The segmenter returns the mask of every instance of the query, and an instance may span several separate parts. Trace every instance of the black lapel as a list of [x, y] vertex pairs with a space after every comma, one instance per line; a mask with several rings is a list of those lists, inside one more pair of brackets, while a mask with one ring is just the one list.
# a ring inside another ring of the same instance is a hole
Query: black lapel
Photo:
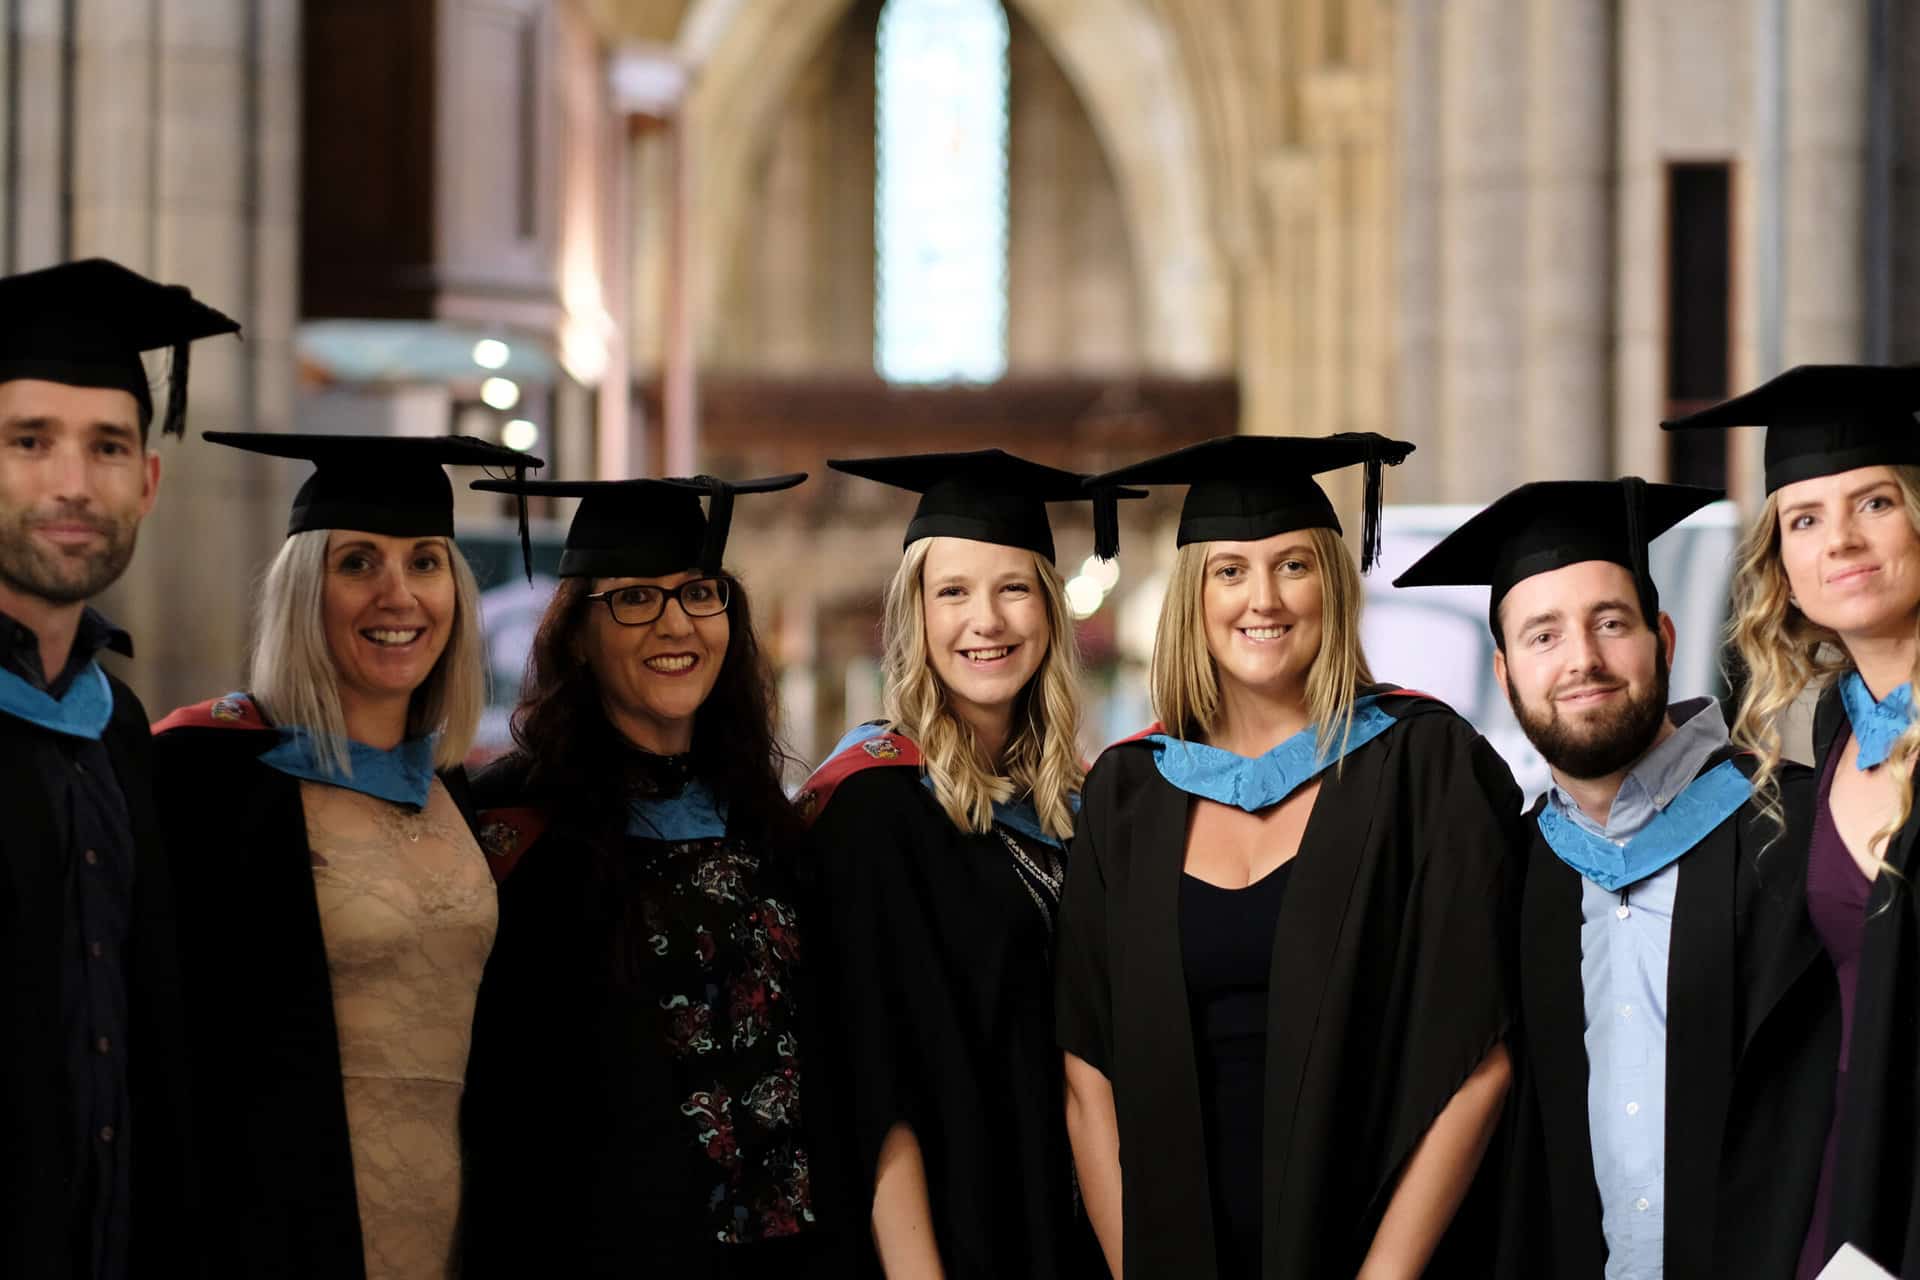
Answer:
[[1128, 1110], [1136, 1119], [1133, 1136], [1150, 1140], [1152, 1147], [1134, 1152], [1131, 1183], [1152, 1188], [1149, 1202], [1160, 1210], [1128, 1218], [1127, 1257], [1139, 1256], [1142, 1275], [1188, 1271], [1197, 1258], [1210, 1270], [1216, 1255], [1198, 1079], [1184, 977], [1178, 908], [1190, 805], [1190, 796], [1167, 783], [1142, 751], [1138, 786], [1127, 811], [1125, 860], [1128, 870], [1125, 962], [1115, 987], [1117, 1047], [1132, 1058], [1132, 1094], [1141, 1100]]
[[[48, 884], [57, 882], [61, 872], [57, 826], [42, 784], [40, 767], [31, 736], [38, 731], [9, 716], [0, 715], [0, 778], [5, 778], [6, 818], [0, 830], [0, 861], [4, 866], [8, 895], [16, 902], [23, 921], [31, 921], [45, 914], [35, 905], [47, 901]], [[59, 927], [57, 911], [51, 925]]]
[[1783, 832], [1750, 805], [1736, 815], [1738, 843], [1735, 852], [1741, 927], [1740, 957], [1746, 992], [1738, 1045], [1742, 1058], [1770, 1017], [1810, 969], [1826, 963], [1824, 947], [1812, 926], [1805, 904], [1807, 863], [1816, 794], [1816, 776], [1802, 769], [1780, 775], [1780, 802], [1787, 822]]
[[1531, 1058], [1547, 1160], [1553, 1238], [1559, 1272], [1568, 1276], [1598, 1275], [1605, 1255], [1598, 1190], [1594, 1177], [1587, 1103], [1589, 1068], [1584, 1042], [1585, 1006], [1581, 969], [1581, 877], [1556, 856], [1537, 830], [1538, 804], [1525, 819], [1530, 848], [1521, 910], [1520, 983], [1525, 1046]]
[[[1327, 984], [1375, 817], [1380, 807], [1379, 787], [1384, 776], [1385, 736], [1379, 740], [1383, 750], [1360, 750], [1321, 775], [1321, 786], [1300, 841], [1276, 925], [1267, 1014], [1266, 1108], [1263, 1147], [1265, 1221], [1278, 1221], [1287, 1183], [1297, 1110], [1308, 1058], [1322, 1012]], [[1263, 1250], [1272, 1259], [1273, 1247]]]
[[1836, 679], [1820, 693], [1815, 708], [1812, 740], [1814, 753], [1813, 764], [1816, 770], [1821, 766], [1843, 730], [1848, 728], [1845, 710], [1839, 694], [1839, 683]]
[[1736, 877], [1737, 818], [1723, 822], [1680, 859], [1669, 947], [1666, 1067], [1666, 1201], [1664, 1257], [1669, 1276], [1708, 1276], [1711, 1272], [1715, 1196], [1721, 1146], [1736, 1050], [1737, 964]]

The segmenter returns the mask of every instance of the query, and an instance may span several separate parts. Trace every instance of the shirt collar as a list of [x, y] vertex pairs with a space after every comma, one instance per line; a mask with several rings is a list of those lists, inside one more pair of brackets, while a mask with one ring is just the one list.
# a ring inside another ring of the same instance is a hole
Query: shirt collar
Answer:
[[1616, 796], [1604, 824], [1594, 821], [1556, 781], [1551, 790], [1553, 802], [1575, 823], [1609, 840], [1630, 837], [1660, 813], [1697, 777], [1705, 762], [1729, 742], [1729, 733], [1715, 697], [1701, 697], [1669, 705], [1668, 717], [1676, 729], [1632, 765]]
[[89, 605], [84, 608], [66, 664], [54, 680], [48, 680], [41, 664], [38, 634], [29, 627], [0, 611], [0, 664], [32, 685], [58, 697], [79, 673], [104, 649], [132, 658], [133, 648], [130, 635]]

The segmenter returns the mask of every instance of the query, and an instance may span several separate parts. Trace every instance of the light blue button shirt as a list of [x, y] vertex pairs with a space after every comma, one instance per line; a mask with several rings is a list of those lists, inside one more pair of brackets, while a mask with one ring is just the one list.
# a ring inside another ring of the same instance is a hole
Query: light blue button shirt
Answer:
[[[1606, 1280], [1642, 1280], [1663, 1275], [1666, 1013], [1671, 924], [1680, 865], [1677, 861], [1617, 894], [1583, 878], [1580, 939], [1585, 1016], [1584, 1040], [1589, 1066], [1588, 1106], [1595, 1176], [1602, 1206], [1602, 1227], [1608, 1250]], [[1678, 728], [1630, 769], [1604, 824], [1593, 821], [1556, 784], [1549, 800], [1573, 822], [1604, 838], [1623, 843], [1652, 821], [1697, 776], [1707, 760], [1728, 742], [1727, 730], [1714, 698], [1678, 703], [1668, 713]]]

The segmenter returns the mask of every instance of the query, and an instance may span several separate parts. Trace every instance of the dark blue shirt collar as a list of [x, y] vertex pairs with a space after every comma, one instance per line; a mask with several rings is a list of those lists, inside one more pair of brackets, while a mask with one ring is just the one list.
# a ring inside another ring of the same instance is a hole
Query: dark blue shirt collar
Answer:
[[48, 680], [41, 664], [39, 638], [35, 631], [5, 613], [0, 611], [0, 667], [19, 677], [35, 688], [59, 698], [64, 695], [76, 676], [90, 664], [103, 648], [131, 658], [133, 651], [130, 635], [90, 606], [84, 609], [65, 665], [53, 680]]

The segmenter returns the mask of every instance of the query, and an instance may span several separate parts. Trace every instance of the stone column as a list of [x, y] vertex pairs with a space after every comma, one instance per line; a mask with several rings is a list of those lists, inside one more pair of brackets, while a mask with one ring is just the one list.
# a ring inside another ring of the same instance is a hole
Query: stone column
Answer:
[[[138, 658], [120, 666], [154, 713], [238, 686], [254, 577], [280, 544], [296, 469], [207, 445], [197, 437], [205, 429], [287, 429], [294, 386], [293, 328], [296, 320], [299, 0], [78, 0], [69, 10], [49, 0], [25, 0], [21, 26], [5, 35], [17, 44], [19, 117], [5, 133], [4, 206], [19, 213], [8, 229], [9, 267], [19, 271], [71, 257], [106, 255], [159, 279], [180, 282], [243, 323], [247, 338], [205, 341], [193, 354], [188, 440], [152, 441], [164, 460], [161, 494], [128, 574], [99, 603], [135, 636]], [[150, 367], [157, 380], [167, 372], [163, 355]]]
[[1525, 406], [1524, 350], [1520, 344], [1527, 313], [1523, 248], [1526, 242], [1527, 46], [1525, 24], [1514, 20], [1513, 6], [1498, 0], [1448, 0], [1441, 17], [1442, 94], [1441, 98], [1439, 403], [1443, 500], [1487, 501], [1526, 478], [1524, 454], [1512, 446]]
[[1867, 4], [1817, 0], [1787, 0], [1785, 301], [1784, 354], [1786, 366], [1805, 362], [1854, 361], [1862, 357], [1864, 306], [1864, 240], [1866, 149]]
[[1442, 445], [1439, 420], [1442, 243], [1440, 225], [1441, 86], [1439, 44], [1441, 21], [1437, 0], [1405, 0], [1395, 27], [1395, 152], [1394, 228], [1397, 253], [1394, 265], [1394, 397], [1391, 433], [1415, 443], [1418, 451], [1393, 477], [1393, 498], [1398, 501], [1436, 501], [1444, 493]]
[[1542, 89], [1527, 102], [1526, 290], [1524, 329], [1513, 336], [1524, 352], [1522, 413], [1509, 434], [1526, 460], [1525, 480], [1602, 478], [1610, 473], [1608, 444], [1611, 420], [1614, 5], [1606, 0], [1533, 0], [1529, 7], [1529, 81]]

